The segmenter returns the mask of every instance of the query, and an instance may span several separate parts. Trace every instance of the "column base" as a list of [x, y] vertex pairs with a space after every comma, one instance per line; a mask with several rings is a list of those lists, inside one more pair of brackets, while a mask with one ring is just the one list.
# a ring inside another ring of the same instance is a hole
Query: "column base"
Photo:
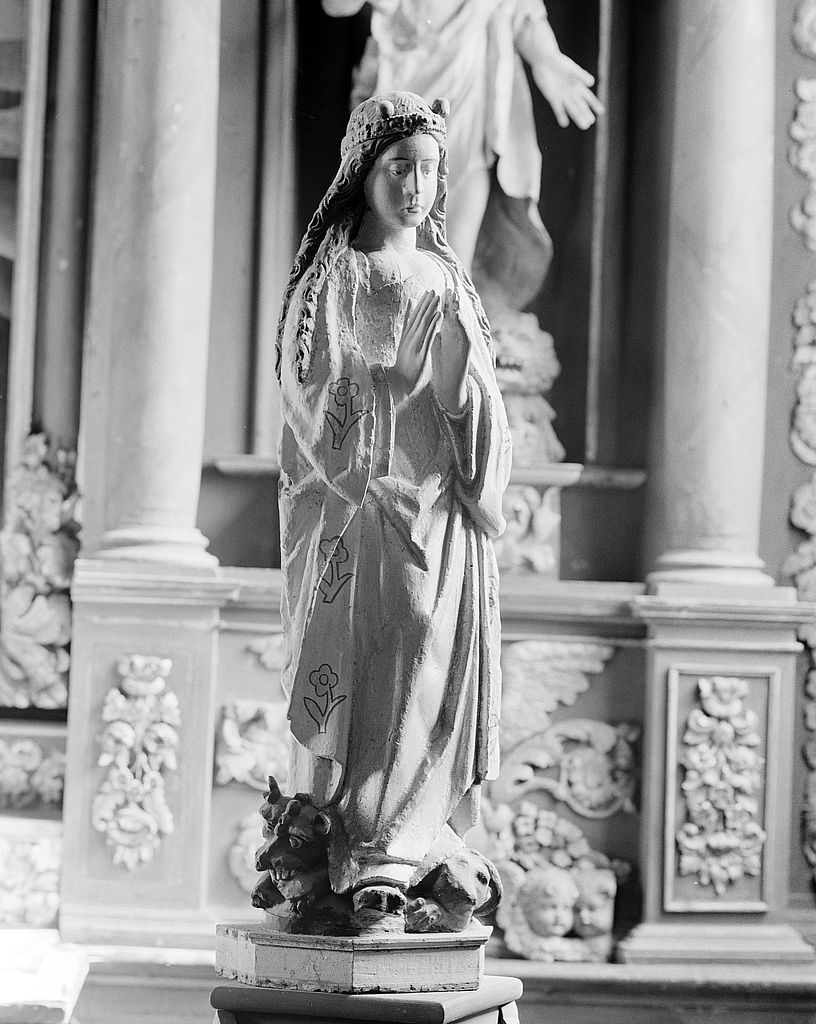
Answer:
[[102, 537], [99, 550], [93, 553], [95, 558], [207, 567], [214, 567], [218, 565], [217, 557], [206, 551], [208, 540], [198, 529], [149, 526], [133, 526], [107, 531]]
[[789, 925], [754, 924], [748, 923], [723, 925], [655, 922], [638, 925], [617, 947], [616, 958], [621, 963], [644, 964], [739, 964], [743, 965], [794, 964], [811, 964], [816, 962], [816, 951]]
[[684, 549], [664, 553], [657, 560], [655, 569], [648, 574], [647, 581], [650, 590], [662, 583], [674, 583], [731, 586], [774, 587], [774, 578], [764, 572], [764, 562], [755, 555], [744, 555], [715, 550], [695, 549]]

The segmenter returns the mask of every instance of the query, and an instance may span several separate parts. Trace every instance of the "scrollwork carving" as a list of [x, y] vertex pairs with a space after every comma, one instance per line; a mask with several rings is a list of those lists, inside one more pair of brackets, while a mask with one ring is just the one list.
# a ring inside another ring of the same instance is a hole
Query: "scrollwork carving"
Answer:
[[121, 658], [117, 667], [122, 679], [120, 685], [109, 690], [104, 701], [102, 717], [107, 724], [97, 739], [102, 748], [97, 763], [108, 770], [92, 803], [92, 824], [105, 835], [107, 845], [113, 848], [113, 863], [133, 870], [141, 863], [151, 860], [165, 835], [174, 831], [174, 819], [166, 802], [164, 773], [177, 770], [175, 750], [179, 741], [177, 729], [181, 724], [177, 696], [166, 688], [166, 679], [172, 668], [171, 659], [133, 655]]
[[26, 440], [21, 461], [7, 481], [5, 520], [0, 541], [0, 703], [14, 707], [64, 708], [67, 703], [68, 648], [71, 630], [71, 610], [68, 592], [78, 547], [77, 492], [74, 476], [75, 455], [62, 449], [52, 450], [44, 434], [33, 434]]
[[224, 705], [216, 737], [215, 754], [215, 783], [222, 786], [235, 781], [263, 792], [267, 787], [270, 774], [281, 780], [286, 780], [290, 745], [290, 736], [287, 717], [287, 706], [283, 701], [277, 704], [247, 700], [236, 700]]
[[500, 776], [490, 789], [494, 797], [507, 804], [536, 791], [548, 793], [554, 800], [564, 803], [581, 816], [590, 819], [608, 818], [619, 812], [635, 813], [634, 797], [636, 786], [634, 743], [640, 736], [640, 726], [623, 722], [615, 726], [595, 720], [573, 719], [559, 722], [544, 732], [520, 744], [505, 756]]
[[65, 756], [59, 751], [45, 751], [42, 746], [33, 740], [25, 738], [10, 741], [0, 737], [0, 809], [20, 809], [32, 807], [39, 803], [48, 804], [59, 804], [62, 800], [65, 766]]
[[0, 924], [8, 926], [26, 925], [43, 928], [54, 926], [59, 906], [59, 873], [61, 864], [62, 846], [61, 839], [56, 836], [47, 836], [36, 839], [0, 835]]
[[572, 706], [579, 695], [589, 690], [589, 675], [601, 673], [614, 652], [614, 646], [589, 641], [524, 640], [504, 645], [502, 656], [503, 686], [502, 713], [502, 750], [508, 752], [524, 740], [549, 728], [551, 714], [559, 705]]
[[730, 885], [747, 875], [759, 876], [766, 834], [758, 822], [759, 811], [758, 794], [761, 787], [764, 761], [756, 749], [761, 745], [756, 714], [744, 705], [750, 686], [744, 678], [713, 676], [699, 678], [697, 687], [700, 706], [692, 709], [687, 718], [680, 761], [684, 774], [681, 786], [687, 818], [676, 834], [680, 876], [694, 875], [701, 886], [713, 886], [716, 896], [723, 896]]

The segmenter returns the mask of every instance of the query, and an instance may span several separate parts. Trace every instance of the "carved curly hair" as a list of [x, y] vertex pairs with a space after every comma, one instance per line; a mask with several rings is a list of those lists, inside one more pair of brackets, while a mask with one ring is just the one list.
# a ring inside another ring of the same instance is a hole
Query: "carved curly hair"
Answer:
[[[339, 170], [312, 218], [300, 244], [283, 297], [276, 339], [276, 371], [279, 381], [281, 376], [283, 334], [295, 292], [302, 283], [296, 332], [296, 378], [301, 385], [308, 380], [312, 361], [313, 341], [319, 298], [326, 281], [339, 257], [354, 241], [368, 207], [364, 192], [364, 183], [377, 158], [396, 141], [418, 134], [431, 134], [438, 142], [440, 153], [437, 194], [430, 213], [417, 230], [417, 245], [438, 254], [463, 281], [472, 300], [489, 350], [492, 351], [490, 329], [480, 300], [468, 275], [446, 240], [445, 219], [447, 192], [447, 158], [444, 134], [430, 126], [424, 118], [392, 118], [394, 130], [388, 130], [388, 118], [384, 117], [381, 134], [353, 146], [343, 156]], [[363, 107], [369, 108], [378, 103], [393, 113], [391, 99], [395, 93], [361, 103], [351, 115], [350, 126]], [[447, 101], [435, 100], [432, 112], [444, 117], [447, 112]], [[430, 109], [418, 98], [402, 92], [400, 99], [409, 97], [430, 113]]]

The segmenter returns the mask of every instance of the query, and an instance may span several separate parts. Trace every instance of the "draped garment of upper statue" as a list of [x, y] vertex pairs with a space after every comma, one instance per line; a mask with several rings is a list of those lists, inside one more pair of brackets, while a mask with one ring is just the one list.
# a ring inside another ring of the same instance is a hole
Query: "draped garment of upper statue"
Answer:
[[[510, 471], [511, 441], [494, 373], [488, 328], [473, 286], [444, 239], [444, 120], [417, 97], [405, 93], [364, 104], [350, 120], [341, 168], [305, 237], [285, 301], [279, 336], [280, 377], [285, 423], [281, 445], [280, 507], [284, 588], [282, 612], [287, 651], [283, 680], [290, 697], [290, 725], [297, 743], [293, 764], [294, 784], [333, 812], [329, 857], [331, 885], [337, 893], [382, 881], [404, 889], [446, 856], [476, 819], [478, 783], [497, 774], [499, 696], [498, 582], [491, 542], [502, 530], [501, 499]], [[398, 140], [425, 132], [439, 142], [440, 166], [432, 213], [418, 229], [416, 251], [367, 251], [354, 242], [367, 208], [362, 186], [376, 159]], [[433, 370], [405, 401], [395, 402], [388, 376], [410, 313], [428, 292], [440, 297], [439, 359], [462, 342], [469, 346], [465, 407], [454, 415], [440, 403]]]

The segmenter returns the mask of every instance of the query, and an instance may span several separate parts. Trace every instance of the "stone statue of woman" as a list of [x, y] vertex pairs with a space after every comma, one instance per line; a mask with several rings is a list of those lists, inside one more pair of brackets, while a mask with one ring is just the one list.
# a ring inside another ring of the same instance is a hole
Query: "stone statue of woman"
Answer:
[[[291, 773], [296, 788], [321, 810], [331, 891], [351, 897], [355, 909], [407, 917], [410, 931], [464, 926], [432, 887], [445, 863], [461, 882], [471, 860], [461, 838], [477, 819], [479, 784], [498, 770], [499, 632], [498, 582], [491, 541], [504, 529], [500, 503], [510, 473], [511, 441], [495, 376], [489, 328], [476, 291], [445, 237], [446, 161], [444, 100], [429, 106], [417, 94], [398, 92], [367, 100], [353, 110], [342, 145], [340, 169], [308, 227], [295, 261], [283, 302], [277, 352], [285, 423], [281, 445], [282, 613], [287, 655], [283, 675], [295, 748]], [[498, 886], [490, 870], [479, 863], [472, 885]], [[285, 832], [280, 818], [268, 844], [270, 851]], [[301, 798], [288, 804], [286, 823], [301, 811]], [[267, 820], [277, 815], [274, 792], [268, 799]]]

